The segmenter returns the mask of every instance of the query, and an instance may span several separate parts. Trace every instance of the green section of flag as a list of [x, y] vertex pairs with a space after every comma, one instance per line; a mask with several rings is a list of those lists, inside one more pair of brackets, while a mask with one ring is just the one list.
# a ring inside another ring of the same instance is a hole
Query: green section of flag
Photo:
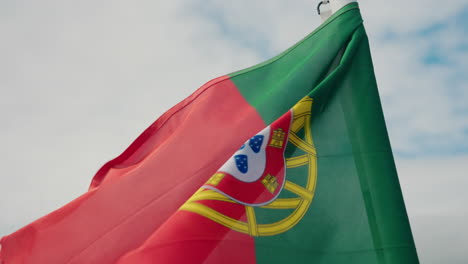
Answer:
[[316, 88], [329, 74], [332, 69], [336, 57], [346, 46], [352, 34], [358, 27], [362, 27], [362, 19], [359, 14], [357, 4], [351, 4], [342, 9], [303, 40], [281, 54], [262, 64], [229, 75], [248, 102], [255, 107], [267, 124], [271, 123], [286, 112], [302, 98]]
[[[401, 192], [385, 125], [372, 65], [367, 38], [357, 4], [350, 4], [334, 15], [317, 30], [289, 50], [265, 63], [230, 76], [248, 102], [255, 107], [267, 124], [275, 120], [302, 98], [307, 95], [314, 99], [310, 125], [317, 156], [317, 182], [313, 202], [299, 223], [286, 232], [272, 236], [256, 237], [256, 255], [258, 264], [269, 263], [380, 263], [418, 263], [416, 252]], [[257, 219], [264, 223], [278, 221], [286, 212], [261, 209], [256, 209]], [[305, 172], [299, 168], [287, 169], [287, 179], [298, 179], [297, 185], [301, 185], [300, 178]], [[302, 150], [289, 146], [286, 154], [291, 157], [303, 155]], [[280, 197], [289, 197], [288, 191], [284, 190]]]

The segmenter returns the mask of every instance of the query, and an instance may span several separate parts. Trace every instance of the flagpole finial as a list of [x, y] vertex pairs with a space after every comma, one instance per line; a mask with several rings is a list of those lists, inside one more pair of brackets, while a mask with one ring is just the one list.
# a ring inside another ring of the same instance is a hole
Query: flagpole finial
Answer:
[[328, 0], [323, 0], [325, 1], [320, 1], [317, 7], [317, 8], [318, 15], [321, 15], [321, 6], [324, 4], [329, 4], [330, 1]]
[[[321, 0], [318, 5], [317, 7], [317, 11], [319, 15], [322, 19], [322, 21], [326, 21], [329, 17], [335, 13], [340, 9], [349, 4], [355, 2], [357, 2], [357, 0]], [[323, 10], [323, 5], [327, 5], [327, 9]]]

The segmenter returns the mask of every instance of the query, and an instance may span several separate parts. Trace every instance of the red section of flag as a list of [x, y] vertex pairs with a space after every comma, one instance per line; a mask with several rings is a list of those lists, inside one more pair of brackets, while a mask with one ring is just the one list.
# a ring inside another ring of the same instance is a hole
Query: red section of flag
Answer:
[[105, 165], [97, 174], [93, 181], [90, 191], [58, 210], [36, 221], [1, 240], [2, 248], [0, 259], [6, 263], [62, 264], [113, 263], [124, 254], [139, 247], [152, 234], [222, 165], [243, 142], [265, 126], [257, 112], [245, 100], [228, 77], [222, 77], [208, 83], [191, 96], [167, 112], [142, 134], [121, 156]]
[[[212, 80], [207, 83], [187, 98], [176, 105], [167, 111], [150, 126], [119, 156], [103, 165], [93, 178], [89, 189], [97, 188], [102, 183], [119, 177], [127, 173], [127, 169], [131, 169], [133, 165], [137, 164], [169, 139], [178, 128], [190, 114], [191, 104], [201, 96], [209, 89], [215, 89], [215, 86], [222, 86], [226, 89], [235, 88], [227, 76], [223, 76]], [[218, 98], [220, 102], [214, 102], [217, 98], [214, 98], [212, 106], [215, 108], [226, 98]], [[237, 94], [233, 100], [241, 100]], [[245, 103], [240, 105], [239, 110], [245, 105]], [[210, 102], [206, 102], [208, 107]], [[230, 94], [227, 91], [226, 95]], [[199, 100], [206, 100], [202, 98]], [[198, 101], [194, 103], [200, 103]]]
[[[162, 226], [138, 249], [121, 258], [118, 264], [146, 264], [161, 263], [180, 264], [193, 263], [216, 264], [222, 263], [225, 264], [255, 264], [255, 249], [254, 238], [247, 235], [232, 230], [200, 215], [184, 211], [178, 211]], [[236, 218], [241, 218], [245, 211], [243, 210], [238, 210]]]

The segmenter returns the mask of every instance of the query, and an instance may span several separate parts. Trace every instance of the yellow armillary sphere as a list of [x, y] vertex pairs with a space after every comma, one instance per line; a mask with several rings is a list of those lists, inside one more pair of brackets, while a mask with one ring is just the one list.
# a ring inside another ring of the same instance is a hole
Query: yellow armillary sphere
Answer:
[[[245, 205], [231, 199], [225, 195], [214, 190], [208, 189], [203, 187], [196, 192], [180, 209], [198, 214], [227, 227], [240, 232], [253, 236], [270, 236], [279, 234], [285, 232], [293, 227], [300, 221], [307, 211], [312, 202], [315, 190], [317, 178], [317, 162], [316, 151], [313, 142], [310, 124], [313, 99], [309, 97], [305, 97], [292, 108], [293, 118], [289, 133], [288, 142], [305, 154], [286, 158], [286, 165], [287, 169], [297, 168], [306, 166], [307, 170], [307, 178], [305, 186], [295, 183], [294, 176], [286, 173], [286, 179], [282, 192], [287, 191], [291, 193], [292, 198], [282, 198], [281, 195], [270, 203], [262, 206], [253, 206]], [[245, 210], [245, 216], [243, 220], [231, 217], [216, 210], [209, 205], [209, 201], [215, 201], [226, 203], [226, 206], [242, 206]], [[276, 222], [257, 224], [257, 210], [266, 210], [284, 210], [293, 211], [288, 215]], [[215, 174], [209, 181], [216, 181], [220, 174]], [[302, 137], [297, 134], [302, 131]]]

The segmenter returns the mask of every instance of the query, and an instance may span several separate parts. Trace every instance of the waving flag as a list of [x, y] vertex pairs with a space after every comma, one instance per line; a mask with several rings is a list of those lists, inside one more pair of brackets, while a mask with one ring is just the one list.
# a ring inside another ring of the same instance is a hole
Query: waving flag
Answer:
[[89, 191], [58, 210], [1, 239], [0, 262], [7, 264], [24, 263], [45, 264], [128, 263], [208, 263], [269, 263], [418, 263], [417, 257], [395, 168], [381, 108], [366, 36], [357, 3], [344, 7], [303, 40], [273, 59], [251, 68], [212, 80], [167, 112], [154, 123], [121, 155], [103, 166], [94, 177]]

